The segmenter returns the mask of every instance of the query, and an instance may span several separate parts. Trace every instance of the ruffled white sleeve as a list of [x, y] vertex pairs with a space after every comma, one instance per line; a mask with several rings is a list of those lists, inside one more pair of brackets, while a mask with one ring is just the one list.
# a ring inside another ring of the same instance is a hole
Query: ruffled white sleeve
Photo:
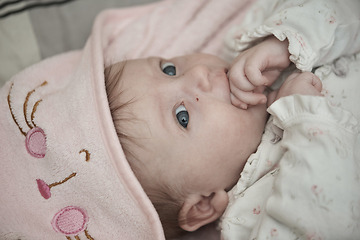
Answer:
[[249, 239], [314, 239], [360, 239], [360, 160], [355, 156], [356, 148], [360, 147], [358, 140], [359, 127], [356, 119], [348, 112], [340, 108], [334, 107], [323, 97], [293, 95], [276, 101], [268, 110], [274, 117], [274, 123], [284, 131], [281, 146], [284, 150], [284, 154], [280, 161], [280, 169], [274, 179], [273, 190], [265, 204], [265, 212], [255, 226]]
[[250, 17], [246, 18], [243, 24], [232, 29], [226, 37], [225, 41], [228, 48], [237, 51], [241, 51], [252, 46], [260, 41], [265, 37], [269, 35], [273, 35], [282, 41], [288, 38], [289, 44], [290, 60], [294, 63], [298, 69], [305, 71], [310, 71], [314, 66], [318, 66], [332, 61], [340, 56], [354, 54], [360, 50], [360, 0], [346, 0], [342, 1], [332, 0], [299, 0], [285, 1], [281, 0], [275, 1], [259, 0], [253, 7], [249, 14]]

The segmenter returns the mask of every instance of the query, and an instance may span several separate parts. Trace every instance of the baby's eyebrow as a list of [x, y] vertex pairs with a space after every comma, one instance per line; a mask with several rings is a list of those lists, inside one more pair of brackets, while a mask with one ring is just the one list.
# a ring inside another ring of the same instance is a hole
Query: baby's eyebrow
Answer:
[[161, 59], [163, 58], [157, 57], [150, 57], [146, 59], [147, 66], [149, 69], [152, 75], [153, 76], [157, 76], [155, 75], [159, 74]]

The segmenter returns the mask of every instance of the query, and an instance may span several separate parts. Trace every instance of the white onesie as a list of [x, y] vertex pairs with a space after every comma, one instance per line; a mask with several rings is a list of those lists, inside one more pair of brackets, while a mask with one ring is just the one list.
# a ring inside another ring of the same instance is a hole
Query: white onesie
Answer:
[[271, 115], [258, 150], [248, 160], [237, 184], [230, 192], [230, 203], [221, 220], [222, 239], [360, 239], [360, 139], [359, 134], [360, 104], [360, 56], [359, 52], [360, 48], [360, 1], [295, 1], [264, 1], [260, 0], [253, 7], [254, 14], [248, 16], [244, 24], [231, 30], [226, 40], [228, 48], [228, 57], [255, 44], [265, 36], [272, 34], [281, 40], [288, 39], [289, 45], [290, 59], [300, 70], [309, 71], [316, 66], [321, 66], [314, 72], [322, 80], [324, 97], [294, 95], [280, 99], [271, 105], [268, 111]]

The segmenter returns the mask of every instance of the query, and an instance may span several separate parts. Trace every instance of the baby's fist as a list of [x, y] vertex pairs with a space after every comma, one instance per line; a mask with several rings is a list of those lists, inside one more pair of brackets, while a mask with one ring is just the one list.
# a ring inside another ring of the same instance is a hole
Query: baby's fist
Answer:
[[302, 73], [294, 73], [290, 75], [282, 85], [279, 90], [273, 92], [269, 94], [268, 99], [268, 107], [275, 101], [282, 97], [289, 96], [295, 94], [306, 95], [319, 96], [323, 96], [321, 93], [322, 87], [322, 83], [318, 77], [310, 72], [306, 72]]

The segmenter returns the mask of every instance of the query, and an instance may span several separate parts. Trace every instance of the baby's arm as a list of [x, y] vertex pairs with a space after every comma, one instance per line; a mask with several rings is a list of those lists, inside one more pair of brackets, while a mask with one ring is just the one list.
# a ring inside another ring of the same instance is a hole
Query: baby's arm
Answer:
[[358, 217], [360, 213], [360, 192], [354, 189], [360, 189], [359, 173], [360, 167], [356, 155], [356, 150], [359, 130], [357, 122], [352, 114], [341, 108], [332, 106], [326, 98], [319, 97], [322, 85], [320, 81], [314, 74], [308, 72], [300, 74], [296, 73], [289, 76], [281, 87], [268, 99], [274, 103], [267, 109], [274, 118], [273, 123], [283, 130], [283, 138], [279, 143], [285, 151], [279, 163], [280, 169], [278, 173], [274, 175], [274, 189], [272, 194], [266, 202], [266, 213], [257, 232], [252, 233], [259, 239], [265, 239], [269, 237], [277, 237], [281, 239], [298, 238], [303, 239], [356, 239], [360, 237], [360, 231], [358, 227]]
[[292, 95], [280, 99], [272, 104], [268, 110], [274, 118], [274, 124], [283, 130], [283, 139], [279, 142], [284, 152], [279, 164], [281, 170], [272, 174], [274, 178], [273, 192], [266, 202], [266, 212], [259, 227], [250, 238], [265, 239], [272, 237], [279, 239], [359, 239], [360, 235], [359, 223], [360, 211], [360, 183], [359, 178], [360, 166], [356, 156], [356, 149], [359, 145], [358, 139], [359, 127], [354, 117], [348, 112], [339, 107], [334, 107], [323, 97]]
[[[282, 41], [286, 39], [289, 41], [290, 60], [296, 65], [298, 69], [305, 71], [310, 71], [314, 66], [318, 66], [332, 61], [341, 56], [354, 54], [360, 50], [360, 2], [357, 0], [347, 0], [343, 1], [331, 0], [313, 0], [271, 1], [271, 6], [267, 0], [258, 0], [249, 12], [250, 15], [259, 15], [258, 12], [263, 13], [265, 19], [261, 23], [254, 21], [258, 24], [250, 24], [251, 28], [245, 25], [234, 27], [226, 37], [226, 47], [235, 51], [241, 51], [250, 47], [263, 38], [272, 35]], [[267, 9], [271, 9], [271, 13], [267, 13]], [[263, 6], [268, 7], [265, 10]]]
[[280, 74], [282, 70], [289, 66], [290, 62], [288, 49], [288, 43], [286, 40], [282, 42], [272, 36], [267, 38], [259, 44], [239, 54], [233, 62], [228, 74], [229, 78], [231, 94], [232, 105], [245, 109], [250, 105], [255, 105], [266, 102], [266, 97], [263, 93], [265, 86], [270, 86], [277, 78]]
[[[313, 67], [328, 63], [341, 56], [352, 54], [360, 50], [360, 2], [357, 0], [348, 0], [341, 2], [334, 0], [305, 0], [283, 1], [274, 1], [258, 0], [249, 12], [257, 17], [246, 22], [246, 24], [232, 29], [226, 37], [226, 47], [230, 50], [237, 52], [247, 49], [260, 41], [265, 37], [274, 36], [281, 41], [288, 44], [288, 58], [295, 64], [297, 68], [303, 71], [310, 71]], [[238, 63], [248, 51], [256, 50], [259, 45], [255, 45], [255, 49], [250, 48], [236, 58], [230, 71], [231, 92], [233, 90], [232, 102], [235, 106], [245, 108], [249, 105], [260, 103], [265, 97], [262, 93], [263, 88], [257, 86], [262, 83], [261, 79], [254, 82], [251, 78], [247, 81], [253, 85], [252, 90], [246, 90], [250, 88], [242, 88], [246, 79], [239, 79], [241, 74], [245, 76], [244, 64]], [[241, 67], [237, 74], [232, 73], [237, 65]], [[264, 17], [259, 17], [261, 12]], [[281, 70], [281, 67], [276, 70]]]

